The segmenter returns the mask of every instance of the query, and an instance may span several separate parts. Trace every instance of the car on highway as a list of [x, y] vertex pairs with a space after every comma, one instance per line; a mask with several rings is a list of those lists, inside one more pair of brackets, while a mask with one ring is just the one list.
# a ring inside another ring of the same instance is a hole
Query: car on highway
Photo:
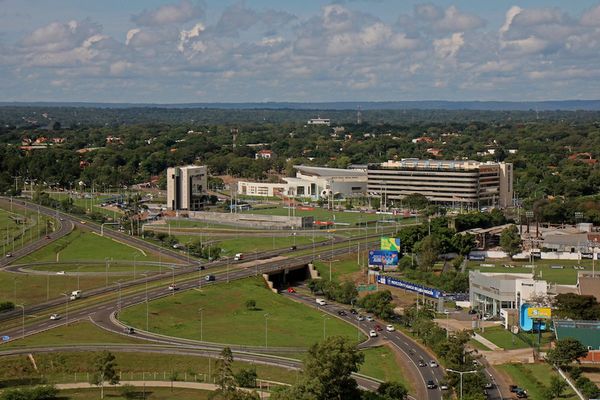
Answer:
[[477, 310], [473, 309], [469, 309], [468, 314], [469, 314], [473, 315], [478, 313]]
[[56, 275], [65, 275], [65, 271], [58, 271], [57, 270]]
[[340, 316], [346, 316], [347, 314], [344, 310], [340, 310], [336, 313]]
[[368, 315], [367, 317], [366, 315], [366, 320], [370, 322], [374, 321], [373, 317]]
[[294, 288], [290, 287], [287, 289], [288, 294], [289, 293], [296, 293], [296, 290]]
[[491, 382], [487, 382], [484, 387], [486, 389], [492, 389], [494, 386], [495, 385]]
[[364, 321], [364, 317], [361, 315], [357, 315], [356, 318], [358, 321]]
[[198, 270], [200, 271], [205, 270], [205, 266], [201, 265], [200, 265], [197, 270]]
[[377, 332], [380, 332], [384, 329], [378, 324], [376, 324], [374, 328]]
[[439, 388], [441, 389], [439, 390], [449, 390], [449, 386], [448, 383], [444, 382], [440, 382]]
[[419, 359], [418, 366], [421, 367], [425, 367], [428, 365], [424, 362], [425, 361], [421, 359], [420, 361]]
[[168, 286], [168, 290], [170, 291], [174, 291], [178, 290], [178, 287], [176, 285], [172, 284]]
[[57, 320], [61, 318], [60, 314], [55, 313], [50, 315], [50, 320]]
[[80, 223], [85, 225], [87, 222], [85, 221], [80, 221]]
[[45, 239], [50, 239], [51, 238], [50, 235], [45, 235]]
[[206, 281], [215, 281], [216, 279], [215, 275], [206, 275], [205, 278]]
[[376, 331], [374, 330], [370, 330], [369, 335], [369, 336], [373, 338], [373, 337], [377, 337], [378, 335]]
[[351, 314], [356, 315], [358, 314], [358, 311], [354, 309], [351, 309], [350, 312]]
[[134, 328], [130, 327], [126, 327], [125, 329], [125, 333], [128, 334], [134, 334], [135, 332]]
[[12, 253], [7, 253], [6, 256], [8, 258], [12, 257], [13, 256]]
[[437, 386], [433, 380], [428, 380], [427, 383], [427, 388], [430, 389], [435, 389]]
[[318, 298], [315, 300], [317, 304], [321, 306], [325, 306], [327, 303], [324, 299]]
[[430, 360], [429, 365], [432, 368], [437, 368], [439, 366], [437, 362], [434, 360]]
[[387, 325], [386, 326], [386, 331], [391, 332], [395, 331], [395, 329], [393, 325], [389, 324]]

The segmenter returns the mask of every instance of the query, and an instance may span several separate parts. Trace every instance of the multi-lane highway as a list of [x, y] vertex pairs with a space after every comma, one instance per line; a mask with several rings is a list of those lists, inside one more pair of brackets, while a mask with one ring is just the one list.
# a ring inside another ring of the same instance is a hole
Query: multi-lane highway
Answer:
[[[151, 276], [121, 284], [122, 288], [135, 285], [138, 290], [133, 293], [104, 300], [79, 304], [82, 300], [76, 300], [77, 307], [66, 299], [59, 299], [27, 308], [27, 313], [43, 314], [43, 311], [53, 307], [64, 306], [63, 318], [59, 320], [51, 320], [47, 317], [37, 318], [24, 326], [12, 327], [0, 332], [15, 339], [44, 331], [64, 324], [89, 318], [100, 327], [122, 334], [124, 328], [114, 317], [115, 312], [122, 308], [170, 295], [174, 292], [167, 289], [167, 285], [145, 289], [148, 282], [169, 277], [171, 273], [161, 276]], [[202, 286], [219, 284], [228, 281], [265, 273], [275, 272], [309, 263], [314, 259], [314, 255], [307, 255], [282, 260], [257, 262], [259, 254], [249, 259], [257, 258], [254, 262], [234, 263], [223, 261], [211, 263], [203, 266], [208, 270], [229, 266], [228, 270], [215, 273], [215, 281], [206, 281], [202, 279], [203, 272], [177, 282], [179, 291], [197, 289]], [[379, 338], [388, 341], [408, 362], [414, 376], [420, 377], [420, 382], [415, 382], [418, 399], [440, 400], [442, 396], [440, 389], [426, 389], [426, 381], [433, 380], [439, 388], [439, 382], [443, 379], [444, 373], [440, 367], [430, 367], [429, 361], [436, 359], [428, 351], [400, 332], [392, 332], [382, 331]], [[14, 259], [36, 250], [48, 242], [69, 233], [74, 226], [99, 233], [103, 230], [99, 225], [44, 207], [39, 207], [41, 213], [59, 218], [62, 227], [49, 238], [31, 244], [20, 253], [15, 255]], [[165, 256], [184, 265], [174, 275], [188, 274], [199, 269], [199, 264], [188, 264], [189, 258], [185, 255], [169, 249], [164, 249], [140, 239], [113, 230], [104, 230], [104, 235], [153, 253], [161, 252]], [[218, 351], [223, 345], [212, 345], [168, 337], [163, 337], [145, 332], [137, 332], [137, 338], [167, 345], [175, 345], [179, 348], [193, 347], [200, 351]], [[317, 253], [316, 246], [310, 245], [304, 247], [315, 248], [315, 254], [319, 254], [322, 258], [330, 258], [348, 253], [348, 248], [327, 249], [330, 242], [321, 243]], [[94, 297], [117, 289], [115, 286], [88, 291], [87, 297]], [[359, 322], [358, 329], [365, 331], [374, 328], [376, 322]], [[294, 295], [295, 299], [314, 306], [314, 299]], [[276, 365], [289, 366], [280, 363], [275, 356], [260, 355]], [[360, 384], [366, 388], [374, 388], [377, 382], [367, 380]], [[335, 314], [338, 306], [324, 306], [323, 311]], [[5, 313], [0, 318], [12, 318], [19, 315], [20, 310], [10, 313]], [[38, 206], [25, 202], [20, 205], [34, 211], [38, 210]], [[264, 351], [264, 348], [241, 349], [236, 347], [236, 351]], [[278, 252], [260, 253], [261, 258], [280, 253]], [[492, 394], [487, 398], [496, 400], [502, 398]], [[348, 314], [345, 318], [351, 323], [356, 323]], [[428, 366], [422, 367], [418, 366], [421, 359]], [[347, 239], [333, 239], [335, 243]], [[279, 350], [268, 348], [269, 353]], [[370, 345], [373, 341], [368, 341], [362, 345]], [[66, 310], [71, 305], [71, 311]], [[0, 265], [5, 265], [12, 260]]]

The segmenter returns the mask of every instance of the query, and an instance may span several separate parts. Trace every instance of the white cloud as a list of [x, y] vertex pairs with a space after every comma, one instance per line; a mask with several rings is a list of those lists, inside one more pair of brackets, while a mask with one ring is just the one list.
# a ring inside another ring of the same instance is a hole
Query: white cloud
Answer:
[[459, 50], [463, 47], [464, 43], [464, 33], [453, 33], [450, 37], [439, 39], [434, 40], [433, 43], [436, 55], [440, 58], [447, 59], [454, 58], [457, 54]]
[[[189, 30], [183, 30], [180, 32], [179, 41], [177, 48], [180, 52], [184, 52], [186, 45], [191, 41], [199, 37], [202, 32], [206, 29], [202, 23], [198, 23]], [[203, 50], [205, 46], [199, 46], [201, 47], [196, 46], [195, 50]]]
[[142, 30], [138, 28], [134, 28], [129, 30], [126, 35], [126, 40], [125, 44], [128, 45], [129, 45], [135, 35], [139, 33]]
[[585, 11], [581, 17], [581, 24], [585, 26], [600, 26], [600, 5], [598, 5], [586, 11]]
[[139, 25], [148, 26], [161, 26], [185, 22], [201, 17], [204, 13], [203, 8], [187, 0], [182, 0], [180, 3], [176, 4], [165, 5], [153, 10], [146, 10], [139, 14], [132, 16], [132, 20]]
[[434, 23], [434, 25], [439, 31], [454, 32], [463, 32], [475, 29], [484, 26], [484, 22], [483, 19], [475, 15], [466, 14], [460, 13], [458, 9], [454, 6], [450, 6], [445, 11], [443, 17]]

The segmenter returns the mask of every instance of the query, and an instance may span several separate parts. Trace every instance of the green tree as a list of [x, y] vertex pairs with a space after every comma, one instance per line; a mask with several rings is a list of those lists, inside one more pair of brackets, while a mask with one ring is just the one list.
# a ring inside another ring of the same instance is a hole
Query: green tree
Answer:
[[562, 394], [566, 389], [568, 385], [566, 381], [565, 381], [560, 377], [556, 375], [552, 375], [550, 379], [550, 385], [544, 392], [544, 397], [548, 400], [552, 400], [560, 398]]
[[411, 210], [422, 210], [426, 208], [429, 204], [429, 200], [423, 195], [419, 193], [414, 193], [406, 196], [402, 199], [402, 204], [406, 207]]
[[362, 397], [358, 386], [351, 374], [358, 371], [359, 367], [364, 361], [364, 355], [358, 351], [357, 347], [349, 342], [345, 337], [329, 337], [325, 341], [313, 345], [309, 349], [303, 364], [303, 379], [297, 384], [272, 394], [272, 400], [358, 400]]
[[216, 376], [215, 383], [217, 384], [218, 388], [217, 392], [220, 392], [225, 395], [236, 390], [235, 381], [232, 370], [233, 358], [232, 350], [228, 347], [226, 347], [222, 350], [220, 359], [217, 361], [216, 372]]
[[377, 390], [377, 392], [382, 400], [402, 400], [407, 399], [408, 391], [404, 385], [398, 382], [383, 382]]
[[246, 388], [255, 388], [257, 385], [257, 373], [255, 367], [249, 368], [243, 368], [233, 375], [238, 386]]
[[58, 390], [53, 386], [35, 386], [37, 387], [25, 388], [14, 389], [10, 389], [3, 391], [0, 395], [0, 400], [53, 400], [57, 398]]
[[390, 290], [384, 290], [373, 293], [368, 294], [361, 299], [358, 304], [368, 312], [372, 313], [377, 316], [384, 319], [388, 319], [393, 315], [393, 311], [392, 296]]
[[580, 295], [573, 293], [563, 293], [556, 296], [554, 300], [554, 305], [555, 309], [553, 313], [562, 318], [567, 318], [577, 320], [596, 320], [600, 319], [600, 305], [594, 296], [588, 295]]
[[581, 358], [587, 356], [588, 350], [577, 339], [571, 338], [557, 340], [555, 347], [547, 352], [546, 357], [547, 362], [548, 362], [559, 367], [564, 367]]
[[511, 256], [515, 254], [520, 250], [521, 244], [521, 240], [518, 229], [515, 225], [511, 225], [502, 231], [500, 238], [500, 245], [505, 252]]
[[255, 300], [251, 299], [250, 299], [246, 301], [245, 305], [247, 310], [253, 311], [256, 310], [256, 305], [257, 305]]
[[93, 373], [90, 378], [90, 383], [100, 387], [101, 389], [101, 398], [104, 399], [104, 385], [106, 381], [111, 385], [119, 384], [119, 375], [117, 374], [115, 357], [110, 351], [104, 351], [97, 354], [93, 361]]
[[419, 242], [415, 246], [418, 253], [418, 264], [420, 269], [424, 271], [428, 271], [432, 269], [439, 256], [441, 248], [440, 242], [435, 235], [428, 235], [423, 239]]

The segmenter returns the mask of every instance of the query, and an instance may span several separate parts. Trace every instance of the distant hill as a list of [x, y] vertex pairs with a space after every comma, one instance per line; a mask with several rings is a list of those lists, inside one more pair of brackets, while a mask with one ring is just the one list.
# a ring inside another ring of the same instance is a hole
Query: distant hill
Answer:
[[360, 102], [309, 102], [305, 103], [295, 102], [229, 103], [192, 103], [170, 104], [138, 103], [105, 103], [83, 102], [0, 102], [0, 107], [6, 106], [13, 107], [72, 107], [120, 109], [127, 108], [154, 108], [177, 109], [204, 109], [251, 110], [255, 109], [268, 110], [355, 110], [359, 109], [364, 110], [470, 110], [493, 111], [574, 111], [578, 110], [589, 111], [600, 111], [600, 100], [565, 100], [530, 102], [488, 101], [445, 101], [432, 100], [428, 101]]

